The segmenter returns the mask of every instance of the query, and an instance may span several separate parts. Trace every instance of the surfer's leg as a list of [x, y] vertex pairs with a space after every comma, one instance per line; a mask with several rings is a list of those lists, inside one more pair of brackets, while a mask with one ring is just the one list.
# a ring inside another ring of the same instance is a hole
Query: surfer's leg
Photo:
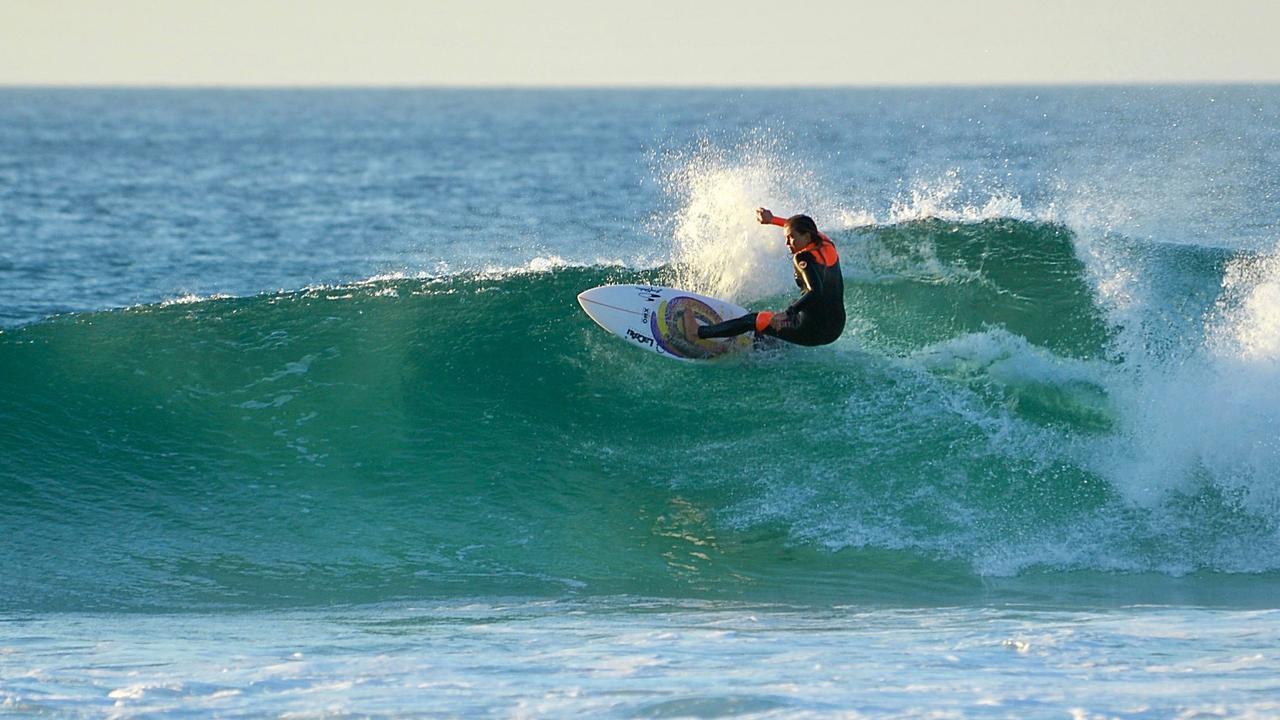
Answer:
[[697, 327], [697, 337], [705, 339], [710, 338], [724, 338], [736, 336], [748, 332], [757, 331], [757, 319], [758, 313], [752, 313], [712, 325]]

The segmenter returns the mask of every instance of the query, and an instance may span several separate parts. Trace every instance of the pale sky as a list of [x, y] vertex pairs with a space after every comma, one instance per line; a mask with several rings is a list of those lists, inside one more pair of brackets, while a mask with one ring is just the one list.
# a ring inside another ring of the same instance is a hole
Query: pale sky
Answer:
[[1269, 0], [937, 0], [835, 1], [609, 0], [423, 0], [0, 0], [0, 85], [463, 86], [721, 86], [896, 85], [1225, 82], [1280, 82], [1280, 3]]

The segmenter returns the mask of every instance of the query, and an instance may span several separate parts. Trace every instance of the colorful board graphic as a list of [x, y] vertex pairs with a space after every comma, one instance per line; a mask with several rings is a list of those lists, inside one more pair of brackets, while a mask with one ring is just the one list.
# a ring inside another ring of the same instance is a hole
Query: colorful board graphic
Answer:
[[593, 288], [578, 294], [578, 300], [584, 310], [597, 324], [633, 344], [661, 355], [681, 360], [708, 360], [751, 348], [753, 342], [750, 333], [729, 339], [699, 339], [686, 332], [687, 328], [716, 323], [746, 314], [748, 310], [729, 302], [674, 288], [638, 285], [611, 285]]

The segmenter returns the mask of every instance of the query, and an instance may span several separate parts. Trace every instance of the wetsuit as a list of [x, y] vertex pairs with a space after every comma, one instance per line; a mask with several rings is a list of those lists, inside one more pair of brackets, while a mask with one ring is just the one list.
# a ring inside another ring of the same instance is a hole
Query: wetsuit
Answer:
[[[786, 326], [776, 331], [768, 326], [774, 314], [770, 312], [753, 313], [713, 325], [698, 327], [699, 338], [731, 337], [751, 331], [797, 344], [811, 346], [828, 344], [835, 341], [843, 332], [846, 317], [843, 301], [843, 282], [837, 249], [827, 236], [819, 233], [819, 240], [795, 253], [793, 259], [796, 285], [805, 293], [784, 311], [788, 320]], [[772, 223], [781, 226], [785, 225], [785, 219], [775, 217]]]

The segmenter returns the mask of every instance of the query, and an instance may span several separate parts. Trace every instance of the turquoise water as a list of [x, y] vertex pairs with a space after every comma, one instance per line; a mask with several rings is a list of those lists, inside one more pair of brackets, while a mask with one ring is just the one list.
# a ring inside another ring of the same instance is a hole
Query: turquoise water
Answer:
[[[1280, 94], [1273, 87], [908, 91], [0, 91], [0, 498], [0, 710], [22, 715], [150, 715], [774, 717], [813, 716], [1134, 717], [1275, 715], [1280, 562], [1280, 266], [1276, 262]], [[640, 282], [686, 287], [758, 308], [783, 307], [795, 292], [779, 233], [753, 224], [754, 206], [813, 214], [842, 250], [850, 324], [834, 346], [774, 351], [693, 367], [638, 352], [599, 329], [577, 308], [576, 293], [599, 284]]]

